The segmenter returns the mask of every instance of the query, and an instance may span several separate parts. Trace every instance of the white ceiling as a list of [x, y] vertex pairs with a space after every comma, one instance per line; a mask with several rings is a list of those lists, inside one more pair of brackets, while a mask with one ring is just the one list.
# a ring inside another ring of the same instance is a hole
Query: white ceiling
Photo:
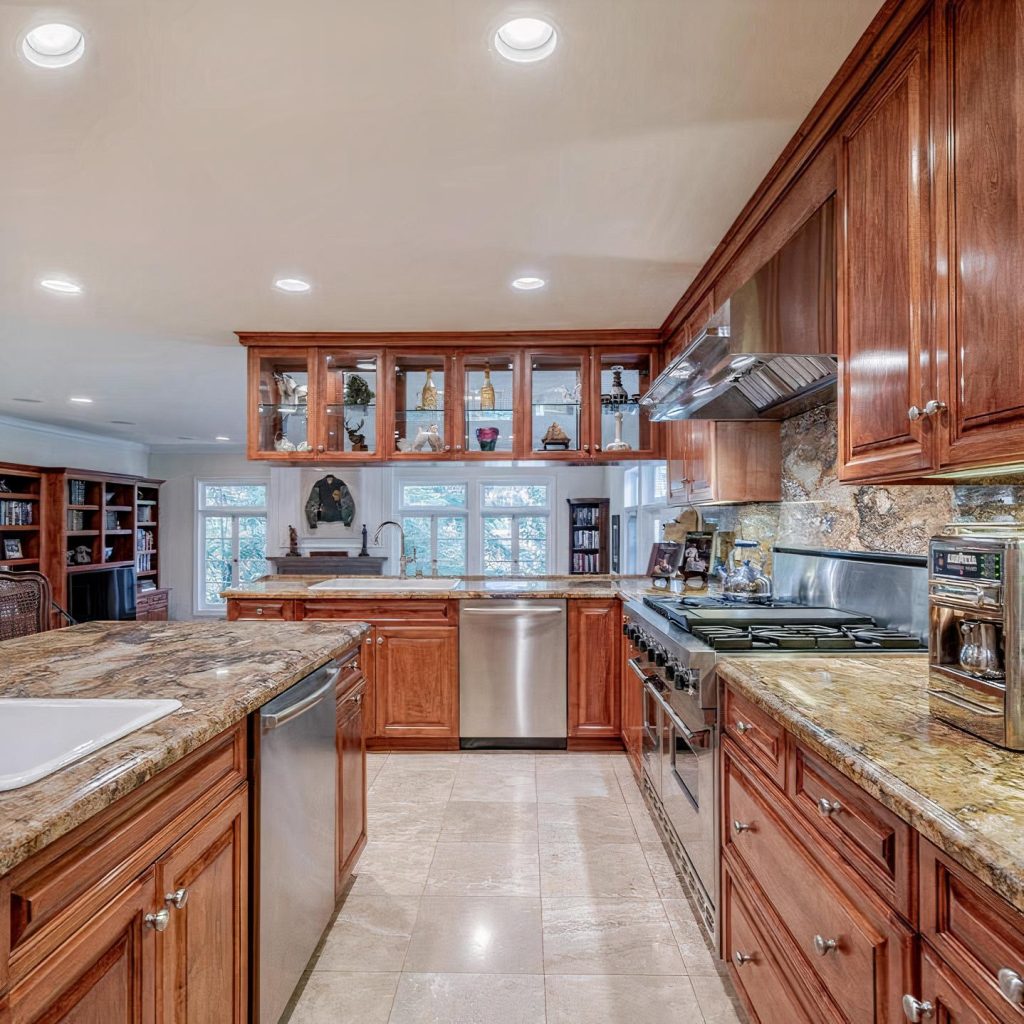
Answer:
[[[85, 0], [65, 6], [10, 0], [0, 5], [0, 349], [0, 412], [159, 444], [244, 434], [244, 354], [232, 331], [600, 328], [660, 325], [869, 22], [880, 0], [147, 0]], [[26, 28], [49, 19], [71, 21], [87, 32], [85, 59], [63, 71], [40, 71], [19, 57], [17, 39]], [[526, 13], [555, 22], [561, 39], [554, 57], [535, 65], [511, 65], [489, 47], [496, 25]], [[58, 273], [80, 280], [86, 293], [73, 298], [40, 291], [38, 278]], [[281, 275], [306, 276], [315, 286], [308, 295], [281, 295], [271, 285]], [[543, 292], [512, 292], [507, 282], [525, 272], [547, 278]], [[72, 393], [94, 397], [92, 406], [69, 405]]]

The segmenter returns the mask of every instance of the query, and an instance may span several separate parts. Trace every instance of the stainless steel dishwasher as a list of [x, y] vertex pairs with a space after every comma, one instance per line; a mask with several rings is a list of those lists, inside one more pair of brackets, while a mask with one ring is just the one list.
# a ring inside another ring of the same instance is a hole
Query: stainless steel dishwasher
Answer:
[[565, 600], [492, 599], [460, 602], [460, 735], [461, 747], [566, 747], [567, 728], [567, 613]]
[[277, 1024], [335, 909], [336, 805], [337, 767], [336, 740], [336, 686], [343, 667], [354, 655], [341, 662], [335, 660], [318, 669], [261, 708], [258, 719], [259, 739], [258, 849], [259, 865], [257, 910], [258, 1024]]

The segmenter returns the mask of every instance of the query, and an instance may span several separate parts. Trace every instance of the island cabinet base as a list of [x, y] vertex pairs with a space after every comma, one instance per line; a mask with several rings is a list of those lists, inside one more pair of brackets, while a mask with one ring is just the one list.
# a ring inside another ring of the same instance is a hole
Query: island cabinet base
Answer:
[[180, 1024], [202, 1020], [242, 1024], [248, 1019], [248, 894], [249, 864], [246, 735], [244, 722], [210, 742], [13, 869], [0, 884], [0, 1023], [15, 1024], [68, 1021], [77, 1024]]

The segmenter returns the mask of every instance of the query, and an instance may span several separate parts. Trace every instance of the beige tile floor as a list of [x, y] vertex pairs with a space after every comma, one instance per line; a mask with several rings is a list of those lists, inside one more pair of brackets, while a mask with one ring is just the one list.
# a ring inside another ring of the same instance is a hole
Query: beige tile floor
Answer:
[[707, 949], [684, 892], [659, 841], [624, 754], [470, 753], [369, 755], [369, 841], [338, 916], [308, 974], [289, 1024], [637, 1024], [739, 1024], [729, 985]]

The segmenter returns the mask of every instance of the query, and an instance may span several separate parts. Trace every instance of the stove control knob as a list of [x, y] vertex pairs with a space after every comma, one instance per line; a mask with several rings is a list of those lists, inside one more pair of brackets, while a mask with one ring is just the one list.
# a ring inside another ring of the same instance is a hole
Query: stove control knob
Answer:
[[655, 656], [655, 662], [657, 666], [662, 667], [666, 666], [667, 662], [667, 653], [663, 647], [659, 647]]
[[688, 694], [695, 694], [699, 685], [700, 677], [698, 670], [694, 669], [680, 669], [679, 678], [677, 685], [680, 689], [684, 689]]
[[659, 652], [663, 650], [659, 644], [650, 640], [647, 652], [647, 659], [649, 663], [655, 663], [657, 659]]
[[665, 666], [665, 678], [670, 682], [674, 682], [676, 678], [676, 674], [678, 666], [678, 663], [674, 661], [669, 661]]
[[648, 650], [649, 639], [646, 634], [641, 631], [637, 641], [637, 646], [640, 652], [645, 652]]
[[632, 628], [628, 620], [624, 620], [622, 626], [622, 635], [628, 637], [629, 637], [631, 628]]

